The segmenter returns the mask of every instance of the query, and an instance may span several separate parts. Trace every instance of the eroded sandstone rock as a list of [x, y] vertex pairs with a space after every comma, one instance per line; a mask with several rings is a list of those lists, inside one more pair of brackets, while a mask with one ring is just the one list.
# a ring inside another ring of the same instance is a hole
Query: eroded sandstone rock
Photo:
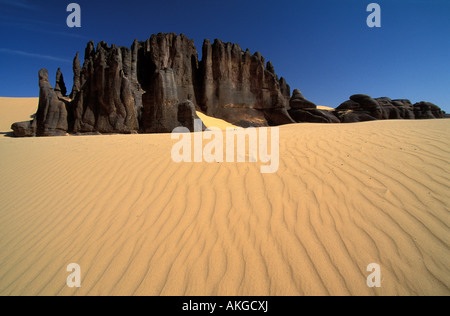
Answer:
[[203, 58], [200, 64], [200, 77], [198, 81], [201, 85], [199, 96], [199, 106], [208, 115], [224, 119], [233, 124], [244, 127], [255, 126], [281, 125], [294, 122], [286, 112], [288, 95], [290, 89], [284, 79], [279, 80], [270, 61], [266, 66], [264, 57], [258, 52], [252, 55], [249, 50], [243, 51], [238, 44], [226, 43], [216, 39], [213, 44], [208, 40], [204, 40], [202, 52]]
[[36, 121], [35, 120], [31, 121], [19, 122], [12, 124], [11, 128], [15, 137], [31, 137], [36, 136]]
[[68, 131], [68, 121], [66, 105], [64, 102], [59, 99], [57, 94], [50, 84], [48, 77], [48, 71], [42, 68], [39, 72], [39, 82], [40, 92], [38, 109], [35, 120], [36, 132], [36, 136], [64, 136]]
[[289, 103], [290, 107], [289, 114], [296, 122], [300, 123], [304, 122], [313, 123], [340, 123], [339, 119], [330, 111], [321, 110], [317, 109], [317, 105], [310, 101], [306, 99], [303, 95], [299, 89], [295, 89]]
[[57, 94], [59, 97], [66, 96], [67, 92], [67, 89], [64, 80], [63, 75], [60, 68], [58, 68], [56, 76], [56, 82], [54, 90]]
[[124, 70], [124, 60], [122, 53], [123, 49], [113, 45], [110, 47], [104, 42], [99, 43], [96, 50], [93, 49], [93, 42], [90, 42], [86, 50], [85, 62], [81, 71], [81, 77], [80, 81], [81, 85], [80, 92], [77, 93], [72, 105], [74, 116], [73, 132], [78, 133], [89, 132], [112, 133], [130, 133], [139, 131], [139, 125], [136, 113], [135, 105], [136, 103], [132, 91], [131, 83]]
[[372, 120], [395, 119], [426, 119], [443, 118], [443, 111], [437, 106], [428, 102], [420, 102], [413, 105], [408, 99], [402, 99], [392, 100], [388, 97], [376, 98], [374, 99], [367, 95], [360, 94], [351, 96], [349, 100], [341, 104], [336, 110], [336, 114], [343, 123], [368, 121]]
[[426, 119], [443, 118], [444, 116], [444, 112], [436, 105], [430, 102], [425, 102], [424, 101], [416, 103], [413, 105], [415, 117], [417, 119]]

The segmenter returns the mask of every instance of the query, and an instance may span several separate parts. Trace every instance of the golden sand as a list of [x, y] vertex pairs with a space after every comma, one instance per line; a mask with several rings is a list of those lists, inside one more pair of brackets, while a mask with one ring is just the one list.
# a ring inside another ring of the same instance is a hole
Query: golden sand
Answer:
[[[450, 120], [409, 121], [405, 120], [344, 124], [300, 124], [280, 127], [280, 168], [276, 174], [261, 175], [258, 163], [173, 163], [170, 154], [173, 143], [169, 134], [62, 137], [17, 139], [0, 137], [0, 295], [450, 295], [450, 218], [449, 214], [450, 190]], [[37, 101], [14, 99], [0, 99], [0, 132], [7, 133], [12, 122], [26, 120], [36, 111]], [[368, 288], [366, 267], [371, 263], [379, 263], [383, 279], [381, 288]], [[68, 288], [66, 266], [77, 262], [81, 268], [82, 288]]]
[[222, 130], [226, 130], [228, 128], [236, 128], [238, 127], [234, 125], [223, 120], [211, 117], [204, 114], [200, 112], [196, 112], [199, 117], [203, 122], [206, 127], [211, 127], [218, 128]]
[[330, 107], [324, 106], [317, 106], [317, 109], [322, 110], [331, 111], [335, 111], [335, 109]]

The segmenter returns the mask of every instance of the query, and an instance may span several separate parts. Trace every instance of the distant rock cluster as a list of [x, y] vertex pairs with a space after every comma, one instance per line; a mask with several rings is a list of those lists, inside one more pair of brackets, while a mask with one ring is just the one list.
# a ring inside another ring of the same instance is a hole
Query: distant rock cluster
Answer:
[[420, 102], [413, 105], [409, 100], [404, 99], [392, 100], [386, 97], [374, 99], [367, 95], [359, 94], [350, 97], [350, 100], [346, 101], [336, 108], [335, 114], [341, 122], [346, 123], [377, 120], [396, 119], [427, 119], [444, 118], [445, 113], [437, 106], [428, 102]]
[[12, 128], [16, 137], [39, 136], [58, 136], [67, 134], [130, 133], [170, 133], [174, 128], [184, 126], [193, 132], [194, 120], [198, 118], [196, 111], [225, 120], [235, 125], [245, 127], [274, 126], [299, 122], [330, 123], [344, 123], [383, 119], [417, 119], [442, 118], [445, 114], [438, 106], [425, 102], [413, 104], [408, 100], [374, 99], [366, 95], [354, 95], [334, 111], [320, 110], [313, 102], [308, 101], [297, 88], [291, 97], [290, 88], [285, 79], [277, 77], [273, 64], [265, 61], [259, 52], [251, 54], [249, 50], [243, 51], [239, 45], [215, 40], [213, 44], [208, 40], [203, 41], [202, 60], [199, 60], [194, 42], [183, 35], [160, 33], [143, 42], [135, 40], [130, 49], [100, 42], [96, 46], [92, 41], [86, 46], [83, 67], [78, 52], [73, 61], [73, 85], [71, 93], [67, 96], [67, 90], [61, 70], [57, 71], [55, 89], [50, 85], [47, 69], [39, 70], [39, 82], [40, 92], [38, 110], [33, 121], [14, 123]]
[[317, 109], [317, 105], [312, 102], [305, 99], [300, 90], [297, 89], [293, 91], [293, 95], [289, 102], [290, 110], [288, 111], [291, 117], [297, 122], [325, 123], [340, 123], [339, 119], [331, 111], [321, 110]]

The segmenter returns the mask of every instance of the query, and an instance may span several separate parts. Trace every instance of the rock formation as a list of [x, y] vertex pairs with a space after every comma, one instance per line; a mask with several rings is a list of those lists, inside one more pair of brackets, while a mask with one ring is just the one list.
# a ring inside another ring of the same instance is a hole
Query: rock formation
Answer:
[[36, 122], [37, 121], [33, 120], [31, 121], [19, 122], [12, 124], [11, 128], [15, 137], [31, 137], [36, 136]]
[[[384, 104], [384, 107], [388, 113], [386, 114], [387, 119], [415, 119], [414, 111], [413, 110], [413, 106], [410, 100], [405, 99], [401, 99], [391, 100], [388, 98], [383, 98], [383, 99], [387, 101], [387, 104]], [[382, 103], [381, 98], [377, 99], [379, 103]]]
[[67, 107], [70, 103], [64, 99], [62, 87], [65, 87], [60, 70], [58, 68], [57, 77], [58, 90], [53, 89], [49, 81], [47, 69], [41, 69], [38, 74], [40, 91], [38, 109], [32, 121], [14, 123], [11, 127], [16, 137], [47, 136], [64, 136], [68, 131], [68, 116]]
[[339, 119], [330, 111], [321, 110], [317, 109], [317, 105], [310, 101], [305, 98], [299, 89], [295, 89], [289, 103], [290, 108], [289, 113], [292, 118], [297, 122], [324, 123], [340, 123]]
[[67, 92], [67, 89], [64, 80], [63, 75], [60, 68], [58, 68], [56, 76], [56, 80], [54, 92], [55, 91], [59, 97], [60, 95], [61, 97], [66, 96]]
[[336, 109], [337, 115], [341, 122], [345, 123], [367, 121], [382, 119], [383, 117], [383, 112], [378, 102], [369, 96], [361, 94], [350, 96], [350, 100], [343, 103], [338, 107]]
[[336, 112], [335, 113], [341, 122], [346, 123], [367, 121], [389, 119], [428, 119], [443, 118], [444, 112], [437, 106], [428, 102], [421, 102], [413, 105], [409, 100], [404, 99], [392, 100], [386, 97], [374, 99], [367, 95], [359, 94], [350, 97], [350, 100], [346, 101], [336, 108]]
[[196, 110], [242, 127], [274, 126], [298, 122], [335, 123], [355, 122], [380, 119], [406, 119], [443, 117], [444, 113], [434, 104], [423, 102], [413, 105], [408, 100], [374, 99], [366, 95], [355, 95], [339, 106], [335, 112], [319, 110], [313, 102], [307, 100], [298, 89], [290, 96], [290, 88], [285, 79], [276, 75], [274, 65], [258, 52], [253, 54], [236, 44], [205, 40], [202, 49], [202, 60], [198, 60], [198, 54], [194, 42], [183, 35], [159, 33], [144, 42], [134, 41], [131, 48], [119, 47], [102, 42], [96, 45], [92, 41], [87, 44], [83, 66], [78, 52], [73, 61], [73, 85], [70, 96], [66, 97], [67, 91], [61, 70], [57, 71], [55, 89], [48, 82], [48, 72], [44, 69], [39, 72], [40, 99], [38, 111], [33, 121], [16, 123], [12, 126], [15, 136], [46, 136], [87, 133], [170, 133], [175, 127], [186, 127], [192, 131], [197, 117]]
[[132, 91], [130, 79], [126, 74], [124, 65], [128, 63], [130, 55], [126, 49], [120, 48], [113, 45], [110, 47], [104, 42], [99, 43], [94, 51], [94, 43], [90, 41], [85, 53], [85, 61], [82, 69], [80, 78], [81, 88], [74, 99], [71, 103], [71, 107], [73, 112], [73, 126], [71, 123], [71, 132], [78, 133], [94, 132], [107, 133], [130, 133], [137, 132], [139, 128], [135, 105], [136, 105]]
[[[178, 104], [178, 114], [177, 118], [179, 123], [181, 123], [181, 126], [188, 128], [190, 132], [194, 132], [197, 131], [194, 124], [196, 119], [197, 120], [201, 121], [201, 120], [197, 114], [196, 111], [195, 105], [189, 100], [188, 100]], [[203, 123], [201, 127], [202, 131], [206, 130], [206, 125], [205, 127]]]
[[205, 40], [202, 48], [203, 58], [200, 64], [199, 75], [200, 89], [198, 103], [202, 110], [211, 116], [221, 118], [233, 124], [245, 127], [252, 126], [262, 126], [295, 123], [289, 116], [286, 109], [290, 90], [284, 79], [279, 80], [270, 61], [266, 66], [264, 57], [258, 52], [252, 55], [249, 50], [243, 51], [239, 45], [215, 40], [212, 46], [210, 40]]
[[[70, 99], [63, 98], [67, 94], [61, 71], [58, 69], [55, 91], [58, 100], [66, 105], [67, 128], [59, 129], [73, 133], [167, 133], [180, 126], [191, 128], [196, 115], [188, 104], [192, 104], [195, 109], [244, 127], [276, 125], [294, 123], [287, 111], [290, 89], [284, 78], [278, 79], [272, 63], [268, 62], [266, 67], [265, 60], [260, 53], [251, 54], [248, 50], [244, 52], [237, 44], [225, 43], [217, 39], [213, 45], [206, 39], [203, 46], [203, 59], [199, 61], [194, 42], [182, 34], [158, 34], [143, 42], [134, 41], [131, 49], [99, 42], [96, 47], [93, 41], [89, 42], [85, 50], [84, 62], [82, 68], [78, 52], [73, 61], [74, 81]], [[16, 125], [17, 135], [22, 134]]]
[[181, 102], [190, 101], [194, 104], [197, 104], [196, 81], [196, 76], [198, 69], [198, 57], [193, 41], [183, 35], [167, 34], [156, 34], [145, 42], [135, 42], [134, 46], [137, 51], [137, 79], [143, 91], [142, 102], [143, 109], [141, 123], [142, 131], [148, 133], [167, 133], [172, 131], [175, 127], [182, 126], [189, 127], [181, 124], [178, 120], [178, 106]]
[[71, 100], [72, 99], [76, 98], [76, 96], [81, 90], [81, 64], [79, 58], [79, 53], [77, 53], [74, 59], [73, 64], [73, 74], [74, 72], [73, 79], [73, 86], [72, 91], [70, 95]]
[[417, 119], [427, 119], [440, 118], [444, 118], [445, 112], [444, 112], [436, 105], [432, 103], [421, 101], [423, 102], [415, 103], [413, 107], [416, 120]]
[[35, 119], [36, 122], [31, 124], [32, 127], [34, 123], [36, 127], [36, 136], [62, 136], [66, 135], [68, 128], [67, 110], [66, 105], [59, 97], [49, 82], [47, 69], [41, 69], [39, 72], [39, 82], [40, 92], [38, 110]]

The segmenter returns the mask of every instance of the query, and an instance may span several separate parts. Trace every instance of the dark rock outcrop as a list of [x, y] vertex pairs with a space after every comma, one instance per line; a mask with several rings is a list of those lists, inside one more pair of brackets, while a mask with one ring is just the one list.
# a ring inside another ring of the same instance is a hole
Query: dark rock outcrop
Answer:
[[[413, 110], [413, 106], [410, 100], [404, 99], [399, 99], [395, 100], [392, 100], [391, 103], [399, 112], [400, 118], [407, 119], [415, 119], [414, 111]], [[390, 118], [394, 117], [391, 114], [389, 118]]]
[[68, 130], [68, 121], [66, 104], [58, 98], [57, 92], [52, 87], [48, 78], [48, 71], [42, 68], [39, 72], [39, 82], [40, 92], [38, 110], [35, 117], [36, 122], [31, 124], [32, 127], [34, 123], [36, 127], [36, 136], [65, 136]]
[[289, 107], [289, 103], [291, 96], [291, 91], [290, 87], [287, 83], [285, 79], [282, 76], [279, 81], [280, 87], [281, 92], [285, 100], [285, 104], [287, 104], [286, 108], [288, 109]]
[[335, 114], [339, 119], [342, 123], [347, 123], [369, 121], [378, 120], [383, 119], [385, 115], [381, 106], [377, 101], [368, 95], [360, 94], [350, 96], [350, 100], [346, 101], [336, 108]]
[[72, 99], [76, 98], [77, 94], [81, 91], [81, 64], [79, 58], [79, 54], [78, 51], [73, 61], [73, 74], [74, 72], [73, 79], [73, 86], [71, 94], [70, 93], [70, 98]]
[[202, 123], [198, 128], [194, 124], [196, 120], [200, 122], [201, 122], [201, 119], [197, 115], [195, 106], [191, 101], [187, 100], [178, 104], [177, 115], [179, 126], [183, 126], [188, 128], [190, 132], [194, 132], [199, 131], [199, 128], [203, 131], [206, 130], [206, 126]]
[[254, 126], [280, 125], [294, 122], [286, 112], [288, 87], [284, 79], [279, 80], [270, 61], [266, 66], [264, 57], [258, 52], [252, 55], [249, 50], [243, 51], [239, 45], [215, 40], [212, 45], [209, 40], [205, 40], [202, 48], [203, 58], [200, 64], [199, 75], [200, 88], [198, 102], [200, 108], [208, 115], [226, 120], [233, 124], [245, 127]]
[[14, 136], [19, 137], [31, 137], [36, 136], [36, 121], [35, 120], [31, 121], [19, 122], [12, 124], [11, 129], [13, 130]]
[[154, 76], [150, 90], [147, 92], [148, 96], [145, 100], [143, 125], [145, 133], [170, 133], [175, 128], [180, 126], [178, 119], [178, 106], [179, 102], [174, 72], [172, 68], [165, 68], [167, 69], [157, 71]]
[[289, 105], [291, 109], [316, 109], [317, 105], [312, 102], [307, 100], [303, 95], [300, 90], [296, 89], [293, 92], [292, 98], [290, 100]]
[[[294, 123], [286, 110], [290, 89], [285, 80], [275, 75], [273, 65], [269, 62], [267, 71], [264, 58], [258, 53], [251, 55], [249, 51], [243, 52], [239, 45], [223, 42], [216, 40], [213, 45], [206, 39], [203, 48], [203, 59], [199, 62], [194, 42], [183, 35], [169, 34], [158, 34], [143, 42], [134, 41], [131, 49], [110, 47], [101, 41], [94, 50], [94, 43], [90, 42], [86, 48], [85, 61], [81, 72], [78, 89], [78, 77], [77, 56], [74, 61], [74, 100], [72, 106], [74, 114], [73, 133], [83, 133], [97, 131], [103, 133], [122, 133], [138, 131], [148, 133], [167, 133], [180, 125], [177, 116], [179, 104], [190, 100], [198, 110], [244, 127], [276, 125]], [[134, 117], [130, 108], [134, 106]], [[184, 124], [191, 126], [193, 122]]]
[[339, 119], [330, 111], [321, 110], [317, 109], [317, 105], [310, 101], [305, 98], [299, 89], [295, 89], [289, 103], [290, 107], [289, 113], [292, 118], [297, 122], [320, 123], [340, 123]]
[[[182, 34], [156, 34], [144, 42], [135, 41], [131, 49], [111, 47], [101, 41], [95, 50], [93, 42], [88, 43], [85, 53], [85, 61], [78, 77], [78, 55], [74, 60], [74, 100], [72, 104], [74, 120], [72, 131], [76, 133], [94, 132], [109, 133], [143, 132], [148, 133], [167, 133], [179, 126], [178, 112], [181, 103], [188, 101], [193, 103], [196, 109], [243, 127], [276, 125], [294, 123], [286, 109], [289, 98], [290, 88], [283, 78], [279, 79], [271, 62], [265, 64], [265, 59], [258, 53], [251, 55], [249, 51], [244, 52], [237, 44], [226, 43], [216, 40], [213, 45], [206, 39], [203, 46], [203, 59], [199, 61], [194, 42]], [[193, 122], [184, 122], [182, 126], [191, 127]], [[130, 109], [134, 106], [134, 117]]]
[[77, 134], [120, 133], [170, 133], [174, 128], [183, 126], [193, 130], [198, 111], [242, 127], [274, 126], [299, 122], [331, 123], [364, 121], [384, 119], [421, 119], [443, 117], [444, 113], [434, 104], [423, 102], [412, 105], [409, 100], [374, 99], [367, 95], [355, 95], [338, 107], [335, 112], [318, 109], [314, 103], [306, 99], [299, 90], [294, 90], [292, 97], [286, 80], [276, 74], [274, 65], [258, 52], [251, 54], [248, 49], [243, 51], [239, 45], [215, 40], [213, 44], [208, 40], [203, 41], [201, 62], [193, 41], [184, 35], [160, 34], [153, 35], [145, 42], [134, 41], [131, 48], [119, 47], [101, 42], [96, 45], [92, 41], [87, 44], [83, 66], [78, 52], [73, 61], [73, 85], [70, 96], [66, 97], [67, 91], [61, 70], [57, 70], [55, 90], [48, 81], [48, 72], [44, 69], [39, 72], [40, 97], [38, 111], [33, 121], [13, 124], [15, 136], [43, 136], [64, 135], [68, 132]]
[[443, 113], [439, 107], [429, 102], [421, 102], [413, 105], [409, 100], [403, 99], [392, 100], [386, 97], [374, 99], [367, 95], [360, 95], [351, 96], [349, 100], [343, 103], [337, 108], [335, 113], [338, 118], [344, 123], [388, 119], [430, 119], [441, 118], [443, 117]]
[[56, 76], [56, 80], [55, 89], [54, 89], [58, 96], [66, 96], [67, 92], [67, 89], [64, 80], [63, 75], [60, 68], [58, 68]]
[[62, 75], [59, 68], [57, 74], [57, 84], [59, 81], [59, 91], [54, 90], [49, 81], [47, 69], [41, 69], [38, 74], [39, 76], [39, 85], [40, 89], [38, 109], [32, 120], [30, 121], [14, 123], [11, 127], [16, 137], [49, 136], [63, 136], [67, 134], [69, 121], [67, 107], [70, 106], [70, 101], [63, 97], [62, 83]]
[[414, 104], [414, 110], [415, 118], [418, 119], [429, 119], [440, 118], [444, 118], [444, 112], [436, 105], [432, 103], [423, 101]]
[[[139, 47], [138, 74], [139, 81], [144, 91], [152, 90], [152, 85], [157, 73], [166, 69], [171, 69], [173, 73], [174, 85], [173, 96], [180, 100], [189, 100], [197, 105], [197, 94], [195, 90], [197, 85], [196, 80], [196, 76], [198, 69], [198, 56], [193, 40], [189, 39], [184, 35], [168, 34], [161, 34], [153, 35], [146, 42], [136, 43]], [[144, 98], [144, 107], [145, 105], [145, 96]]]
[[330, 111], [315, 109], [301, 110], [303, 109], [291, 109], [289, 112], [291, 116], [296, 122], [301, 123], [340, 123], [339, 119]]
[[403, 100], [392, 100], [386, 96], [381, 98], [376, 98], [374, 99], [378, 104], [381, 108], [382, 112], [382, 119], [413, 119], [415, 118], [412, 105], [410, 101], [405, 99]]
[[189, 128], [193, 126], [193, 122], [185, 122], [189, 126], [181, 125], [178, 121], [178, 106], [180, 102], [190, 101], [194, 104], [198, 104], [197, 101], [198, 94], [197, 89], [198, 57], [194, 42], [183, 35], [169, 34], [158, 34], [152, 36], [148, 41], [139, 43], [135, 42], [134, 46], [138, 49], [137, 74], [137, 78], [143, 91], [142, 101], [143, 109], [142, 120], [141, 118], [143, 132], [150, 133], [167, 133], [179, 126], [184, 126]]
[[99, 43], [96, 50], [93, 49], [94, 43], [90, 42], [86, 50], [85, 62], [81, 71], [81, 89], [72, 103], [73, 115], [74, 120], [72, 130], [75, 133], [93, 132], [108, 133], [131, 133], [139, 131], [139, 124], [136, 116], [135, 103], [131, 89], [131, 82], [125, 74], [124, 67], [124, 59], [122, 49], [113, 45], [110, 47], [104, 42]]

